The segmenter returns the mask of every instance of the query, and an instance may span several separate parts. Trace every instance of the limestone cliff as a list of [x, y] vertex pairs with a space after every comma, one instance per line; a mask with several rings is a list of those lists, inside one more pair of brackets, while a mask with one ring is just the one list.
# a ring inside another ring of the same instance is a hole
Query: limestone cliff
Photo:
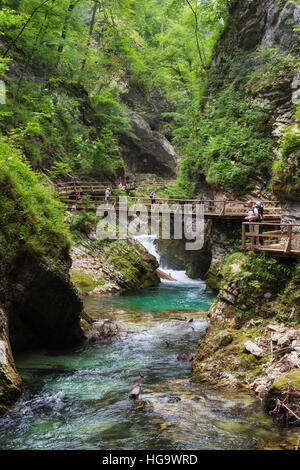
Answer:
[[64, 208], [53, 196], [52, 191], [41, 178], [35, 175], [18, 151], [5, 142], [1, 142], [0, 163], [1, 168], [0, 183], [0, 302], [0, 409], [3, 409], [16, 399], [21, 390], [21, 381], [15, 369], [12, 353], [41, 347], [50, 348], [62, 348], [79, 344], [84, 338], [80, 325], [80, 315], [83, 309], [83, 304], [76, 289], [72, 284], [68, 273], [70, 265], [68, 233], [64, 221]]
[[[206, 339], [200, 342], [197, 354], [193, 363], [193, 379], [199, 382], [207, 382], [217, 386], [242, 387], [255, 391], [260, 398], [265, 398], [266, 410], [271, 411], [275, 410], [276, 398], [282, 398], [288, 387], [300, 391], [300, 358], [299, 263], [295, 260], [280, 260], [251, 253], [245, 255], [240, 252], [240, 223], [221, 223], [213, 221], [211, 231], [211, 242], [212, 262], [206, 278], [209, 287], [219, 289], [219, 296], [209, 312], [211, 320]], [[238, 198], [251, 199], [280, 200], [282, 207], [282, 223], [299, 224], [300, 204], [299, 179], [297, 169], [299, 165], [299, 122], [295, 116], [300, 87], [296, 62], [299, 39], [294, 27], [299, 24], [300, 6], [297, 2], [265, 0], [243, 0], [236, 2], [232, 18], [215, 48], [208, 92], [203, 104], [204, 114], [214, 98], [211, 91], [218, 93], [231, 85], [235, 91], [243, 84], [244, 99], [250, 112], [254, 102], [264, 107], [265, 119], [256, 125], [261, 127], [261, 143], [266, 138], [271, 145], [270, 166], [266, 165], [256, 176], [251, 188], [246, 190], [242, 187]], [[216, 200], [237, 198], [237, 194], [222, 179], [210, 182]], [[238, 119], [247, 126], [246, 117], [241, 114]], [[291, 414], [285, 418], [294, 424]], [[237, 160], [231, 162], [232, 167], [238, 164]], [[288, 55], [290, 62], [284, 60]], [[284, 415], [279, 407], [279, 414]]]
[[8, 323], [7, 318], [3, 310], [0, 308], [0, 413], [6, 410], [7, 407], [16, 399], [21, 395], [21, 379], [16, 370], [11, 350], [8, 329]]
[[135, 139], [129, 136], [122, 136], [121, 139], [124, 160], [127, 167], [132, 173], [153, 173], [165, 177], [174, 177], [176, 174], [178, 159], [174, 149], [163, 133], [159, 130], [151, 129], [149, 122], [142, 116], [136, 113], [131, 113], [130, 120]]

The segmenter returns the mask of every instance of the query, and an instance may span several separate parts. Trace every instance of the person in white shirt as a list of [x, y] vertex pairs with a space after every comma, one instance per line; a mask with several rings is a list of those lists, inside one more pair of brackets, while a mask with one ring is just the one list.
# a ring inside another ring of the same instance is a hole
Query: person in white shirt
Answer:
[[[250, 222], [259, 222], [259, 213], [257, 208], [255, 207], [254, 202], [249, 200], [247, 203], [248, 207], [248, 216], [244, 218]], [[259, 234], [259, 225], [249, 224], [249, 232], [255, 234]], [[258, 241], [258, 237], [251, 237], [251, 243], [252, 245], [256, 245]]]
[[111, 193], [110, 188], [107, 188], [105, 192], [105, 201], [109, 201], [110, 199], [110, 197]]

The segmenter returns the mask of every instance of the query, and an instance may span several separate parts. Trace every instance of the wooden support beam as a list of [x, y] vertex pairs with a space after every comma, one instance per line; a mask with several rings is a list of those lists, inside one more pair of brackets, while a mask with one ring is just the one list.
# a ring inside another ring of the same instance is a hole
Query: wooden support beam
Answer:
[[246, 246], [246, 224], [243, 223], [242, 226], [242, 249], [245, 250]]
[[288, 240], [287, 238], [286, 244], [284, 250], [285, 254], [286, 253], [290, 252], [291, 248], [292, 236], [292, 230], [293, 226], [291, 224], [287, 229], [287, 234]]

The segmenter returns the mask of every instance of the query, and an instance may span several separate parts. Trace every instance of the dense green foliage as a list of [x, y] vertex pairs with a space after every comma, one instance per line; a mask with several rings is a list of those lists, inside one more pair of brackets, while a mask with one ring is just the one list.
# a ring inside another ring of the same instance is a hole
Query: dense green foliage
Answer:
[[273, 190], [282, 196], [292, 198], [298, 198], [300, 191], [300, 128], [299, 124], [300, 118], [300, 105], [298, 104], [296, 108], [295, 120], [292, 124], [284, 126], [282, 130], [281, 143], [280, 147], [281, 157], [280, 159], [274, 161], [273, 166]]
[[2, 139], [0, 143], [0, 208], [0, 255], [2, 260], [8, 261], [20, 251], [29, 252], [39, 256], [49, 263], [56, 263], [67, 255], [69, 246], [69, 238], [65, 223], [65, 207], [55, 199], [54, 194], [46, 182], [31, 170], [20, 152]]
[[[128, 117], [130, 109], [121, 102], [120, 96], [129, 89], [139, 89], [144, 96], [158, 93], [169, 103], [171, 112], [165, 114], [163, 125], [169, 131], [184, 121], [186, 108], [198, 101], [210, 61], [213, 46], [223, 28], [228, 15], [228, 10], [235, 2], [231, 0], [169, 0], [161, 4], [160, 0], [81, 0], [24, 0], [7, 0], [2, 2], [0, 13], [0, 27], [2, 35], [0, 74], [6, 74], [7, 90], [7, 105], [0, 108], [0, 129], [15, 145], [20, 146], [35, 169], [46, 168], [54, 178], [74, 173], [83, 178], [94, 177], [99, 179], [114, 178], [123, 168], [119, 138], [120, 134], [132, 133]], [[143, 102], [130, 103], [133, 108], [143, 112]]]
[[[265, 181], [270, 179], [274, 158], [274, 144], [271, 133], [273, 110], [266, 108], [263, 98], [265, 92], [275, 91], [294, 71], [297, 61], [291, 56], [272, 49], [265, 49], [248, 54], [233, 48], [230, 54], [225, 51], [226, 67], [211, 66], [212, 51], [217, 40], [226, 26], [228, 36], [235, 26], [235, 5], [243, 3], [235, 0], [167, 0], [122, 0], [7, 0], [1, 2], [0, 19], [2, 38], [0, 72], [7, 82], [7, 104], [0, 109], [0, 130], [16, 145], [21, 147], [34, 168], [46, 168], [53, 179], [74, 173], [83, 178], [113, 179], [124, 170], [120, 141], [120, 134], [132, 134], [129, 116], [132, 110], [147, 113], [153, 107], [152, 98], [157, 96], [167, 104], [158, 124], [173, 140], [184, 158], [178, 187], [172, 194], [195, 194], [204, 174], [209, 183], [239, 193], [251, 190], [257, 180]], [[296, 126], [284, 129], [282, 141], [283, 160], [274, 164], [275, 174], [282, 174], [289, 159], [290, 148], [298, 143]], [[285, 177], [286, 183], [294, 192], [297, 162], [295, 157]], [[133, 89], [133, 98], [125, 104], [122, 96]]]
[[[223, 51], [225, 66], [211, 66], [213, 48], [224, 29], [234, 30], [235, 15], [231, 13], [236, 0], [167, 0], [162, 4], [160, 0], [6, 0], [1, 2], [0, 17], [1, 43], [0, 73], [7, 86], [7, 104], [0, 107], [0, 131], [5, 139], [1, 143], [2, 181], [8, 164], [7, 157], [11, 156], [10, 164], [21, 165], [23, 153], [33, 169], [45, 171], [55, 180], [72, 173], [82, 178], [113, 179], [125, 169], [120, 144], [120, 134], [132, 135], [129, 116], [133, 109], [142, 114], [151, 110], [153, 96], [166, 103], [167, 112], [160, 117], [159, 128], [166, 131], [183, 156], [178, 187], [167, 189], [165, 195], [185, 197], [199, 192], [199, 181], [205, 178], [210, 184], [240, 193], [251, 190], [257, 181], [264, 182], [270, 179], [273, 164], [274, 180], [280, 179], [292, 194], [297, 191], [299, 174], [298, 157], [299, 132], [296, 122], [283, 130], [280, 160], [275, 159], [272, 135], [272, 111], [264, 104], [264, 93], [275, 92], [294, 71], [297, 64], [293, 56], [270, 49], [263, 49], [249, 54], [233, 47], [230, 55]], [[59, 206], [53, 205], [48, 227], [42, 215], [38, 227], [47, 227], [32, 238], [32, 224], [15, 229], [19, 239], [23, 237], [26, 245], [39, 249], [47, 242], [52, 227], [54, 235], [65, 232]], [[94, 221], [84, 215], [74, 222], [79, 231], [88, 232]], [[36, 184], [27, 189], [20, 184], [18, 191], [30, 200]], [[45, 191], [42, 212], [50, 209], [51, 195]], [[137, 93], [128, 102], [122, 98], [132, 90]], [[28, 174], [27, 182], [34, 178], [24, 160], [23, 164]], [[65, 243], [65, 233], [58, 246]]]
[[[274, 141], [272, 137], [273, 109], [271, 105], [267, 106], [264, 97], [264, 93], [276, 93], [286, 79], [293, 76], [296, 65], [296, 59], [288, 54], [283, 54], [275, 49], [262, 49], [252, 54], [237, 52], [233, 59], [227, 58], [226, 75], [220, 77], [217, 69], [212, 69], [209, 85], [206, 92], [207, 97], [205, 106], [197, 111], [184, 128], [180, 129], [178, 136], [178, 142], [187, 141], [182, 151], [186, 154], [182, 166], [180, 182], [183, 187], [190, 188], [193, 181], [193, 191], [197, 190], [200, 175], [205, 173], [207, 182], [213, 185], [232, 191], [237, 194], [243, 194], [251, 190], [257, 182], [263, 184], [270, 179], [273, 163], [275, 159], [274, 146]], [[282, 138], [282, 152], [286, 153], [286, 147], [296, 146], [299, 141], [295, 130], [297, 126], [290, 126]], [[253, 70], [253, 62], [261, 64]]]
[[294, 264], [263, 255], [258, 255], [251, 252], [246, 254], [238, 252], [229, 256], [223, 270], [223, 286], [227, 284], [235, 286], [239, 296], [239, 306], [238, 315], [243, 321], [258, 315], [264, 317], [273, 316], [276, 311], [276, 319], [289, 325], [294, 325], [299, 324], [300, 320], [299, 295], [300, 277], [300, 265], [296, 263]]

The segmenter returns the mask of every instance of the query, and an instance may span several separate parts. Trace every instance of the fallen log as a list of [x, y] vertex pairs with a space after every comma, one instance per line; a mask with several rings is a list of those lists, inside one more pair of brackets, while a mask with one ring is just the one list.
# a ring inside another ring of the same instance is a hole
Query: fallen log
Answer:
[[189, 319], [188, 319], [184, 317], [181, 318], [177, 317], [170, 317], [171, 321], [172, 320], [182, 321], [187, 323], [191, 323], [195, 320], [193, 318]]
[[136, 384], [132, 390], [131, 391], [129, 395], [129, 398], [134, 400], [138, 399], [142, 389], [141, 384]]
[[142, 389], [142, 385], [144, 378], [144, 374], [140, 372], [139, 371], [139, 376], [136, 383], [134, 387], [131, 391], [129, 395], [129, 398], [134, 400], [138, 399], [140, 394], [141, 394]]
[[163, 279], [171, 281], [176, 282], [176, 280], [170, 276], [159, 269], [156, 270], [156, 271], [159, 277]]

